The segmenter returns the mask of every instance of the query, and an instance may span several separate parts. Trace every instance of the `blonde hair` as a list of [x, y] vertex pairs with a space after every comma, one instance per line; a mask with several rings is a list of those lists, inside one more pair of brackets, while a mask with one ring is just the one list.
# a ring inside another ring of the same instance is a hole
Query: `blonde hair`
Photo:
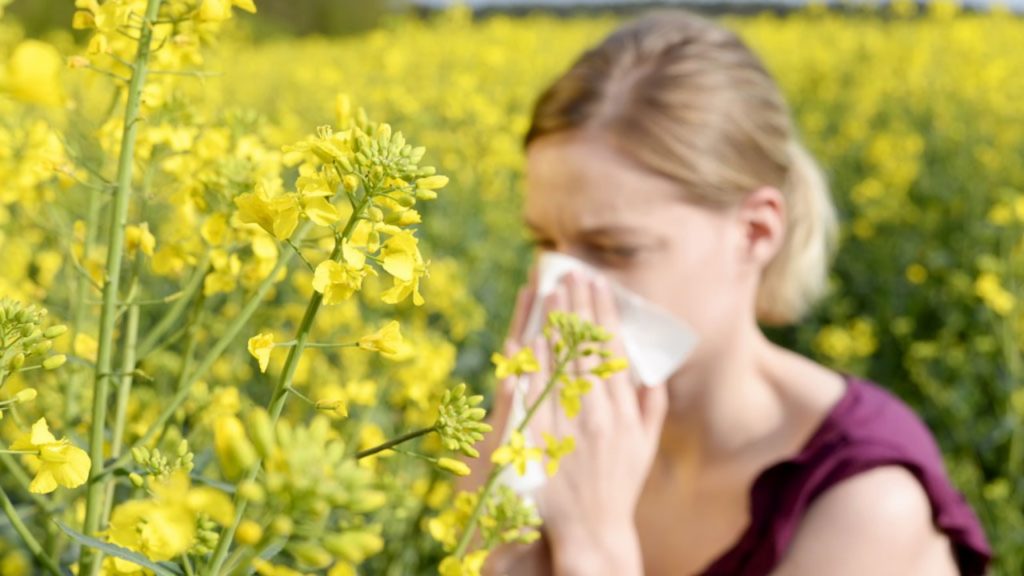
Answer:
[[758, 321], [778, 325], [796, 322], [826, 291], [829, 262], [836, 246], [837, 218], [824, 174], [797, 137], [788, 107], [770, 72], [736, 34], [685, 9], [652, 9], [615, 30], [603, 42], [587, 51], [541, 95], [535, 105], [523, 148], [541, 136], [574, 129], [597, 129], [610, 135], [623, 153], [646, 168], [678, 183], [688, 199], [712, 207], [731, 207], [762, 185], [776, 187], [786, 200], [787, 224], [782, 247], [763, 272], [755, 304]]

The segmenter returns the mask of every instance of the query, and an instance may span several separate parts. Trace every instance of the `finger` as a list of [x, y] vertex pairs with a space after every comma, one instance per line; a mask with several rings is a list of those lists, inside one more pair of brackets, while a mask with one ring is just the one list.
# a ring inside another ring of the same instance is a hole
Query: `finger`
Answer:
[[[599, 324], [612, 335], [612, 339], [603, 345], [612, 352], [612, 357], [627, 358], [621, 335], [618, 311], [614, 296], [606, 279], [598, 276], [590, 284], [596, 319]], [[640, 417], [639, 408], [637, 404], [636, 387], [631, 378], [630, 369], [625, 369], [609, 376], [605, 384], [613, 406], [627, 416], [636, 418]]]
[[641, 419], [644, 428], [650, 438], [660, 437], [661, 430], [668, 411], [668, 397], [666, 385], [659, 385], [654, 387], [642, 386], [637, 393], [637, 401], [639, 406]]
[[513, 318], [508, 331], [508, 338], [518, 343], [523, 343], [523, 335], [535, 298], [536, 293], [534, 288], [528, 284], [519, 288], [517, 295]]
[[[578, 315], [582, 321], [593, 323], [595, 319], [592, 294], [588, 278], [574, 271], [569, 273], [566, 283], [570, 309]], [[588, 374], [597, 364], [600, 358], [595, 355], [589, 356], [578, 356], [574, 363], [573, 368], [576, 374]]]
[[532, 405], [537, 399], [542, 389], [541, 381], [546, 378], [549, 371], [548, 348], [546, 343], [542, 336], [537, 336], [531, 344], [535, 358], [539, 366], [539, 370], [528, 375], [529, 380], [529, 384], [526, 396], [527, 406]]

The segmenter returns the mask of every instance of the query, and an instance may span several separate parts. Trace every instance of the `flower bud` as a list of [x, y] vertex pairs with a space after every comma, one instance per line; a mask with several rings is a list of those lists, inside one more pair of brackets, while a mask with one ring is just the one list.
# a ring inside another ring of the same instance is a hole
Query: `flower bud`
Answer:
[[321, 567], [330, 563], [333, 559], [331, 554], [325, 549], [314, 542], [307, 541], [289, 542], [289, 551], [296, 559], [305, 564], [312, 567]]
[[134, 486], [138, 488], [142, 488], [144, 486], [145, 482], [144, 478], [137, 473], [133, 472], [129, 474], [129, 479]]
[[273, 519], [269, 527], [271, 533], [277, 536], [290, 536], [294, 529], [294, 523], [288, 516], [279, 515]]
[[238, 493], [244, 498], [249, 501], [259, 503], [264, 501], [265, 497], [265, 492], [259, 484], [251, 481], [245, 481], [238, 485]]
[[342, 182], [345, 190], [349, 192], [353, 192], [357, 190], [359, 186], [359, 178], [354, 174], [348, 174], [342, 177]]
[[47, 370], [51, 370], [59, 367], [63, 365], [66, 361], [66, 356], [63, 354], [59, 354], [48, 357], [42, 363], [43, 368]]
[[236, 416], [226, 415], [217, 419], [214, 425], [214, 447], [222, 471], [227, 478], [232, 479], [240, 477], [254, 464], [257, 458], [257, 453], [245, 433], [244, 425]]
[[249, 546], [253, 546], [259, 543], [263, 535], [263, 531], [258, 523], [250, 519], [243, 519], [237, 528], [235, 538], [241, 544]]
[[254, 409], [248, 415], [247, 421], [251, 439], [257, 451], [261, 457], [266, 458], [272, 453], [275, 444], [273, 426], [270, 420], [269, 415], [264, 409]]
[[67, 332], [68, 328], [66, 325], [57, 325], [47, 328], [43, 333], [44, 338], [52, 339], [62, 335]]
[[466, 476], [470, 475], [471, 471], [468, 465], [461, 461], [455, 459], [444, 457], [438, 459], [437, 464], [438, 468], [449, 472], [458, 476]]
[[23, 403], [31, 401], [35, 399], [37, 395], [37, 390], [30, 388], [26, 388], [21, 390], [15, 394], [14, 398], [17, 403]]
[[377, 490], [363, 490], [353, 494], [352, 501], [348, 507], [350, 511], [358, 514], [377, 510], [386, 504], [387, 498], [384, 492]]

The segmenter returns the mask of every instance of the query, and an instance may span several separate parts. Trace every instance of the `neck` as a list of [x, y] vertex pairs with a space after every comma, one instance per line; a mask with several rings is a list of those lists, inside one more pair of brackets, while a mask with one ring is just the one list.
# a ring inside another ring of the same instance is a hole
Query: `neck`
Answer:
[[[726, 335], [717, 342], [720, 348], [702, 358], [696, 357], [668, 381], [669, 410], [663, 427], [659, 459], [675, 468], [692, 471], [735, 462], [780, 431], [784, 420], [783, 406], [771, 374], [779, 356], [777, 347], [768, 340], [755, 324]], [[729, 361], [715, 361], [726, 357]]]

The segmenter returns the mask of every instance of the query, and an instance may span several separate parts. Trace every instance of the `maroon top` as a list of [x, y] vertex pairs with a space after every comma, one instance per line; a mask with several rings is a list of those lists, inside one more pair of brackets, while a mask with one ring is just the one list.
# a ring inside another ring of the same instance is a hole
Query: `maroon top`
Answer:
[[979, 521], [965, 500], [948, 479], [940, 451], [928, 428], [912, 410], [897, 397], [870, 381], [843, 374], [848, 388], [798, 454], [771, 466], [760, 473], [751, 487], [750, 524], [736, 544], [705, 569], [701, 576], [765, 576], [778, 566], [795, 534], [799, 521], [816, 497], [830, 487], [858, 473], [877, 466], [896, 464], [905, 466], [918, 478], [930, 499], [934, 524], [953, 542], [961, 574], [965, 576], [983, 576], [991, 557], [991, 551]]

